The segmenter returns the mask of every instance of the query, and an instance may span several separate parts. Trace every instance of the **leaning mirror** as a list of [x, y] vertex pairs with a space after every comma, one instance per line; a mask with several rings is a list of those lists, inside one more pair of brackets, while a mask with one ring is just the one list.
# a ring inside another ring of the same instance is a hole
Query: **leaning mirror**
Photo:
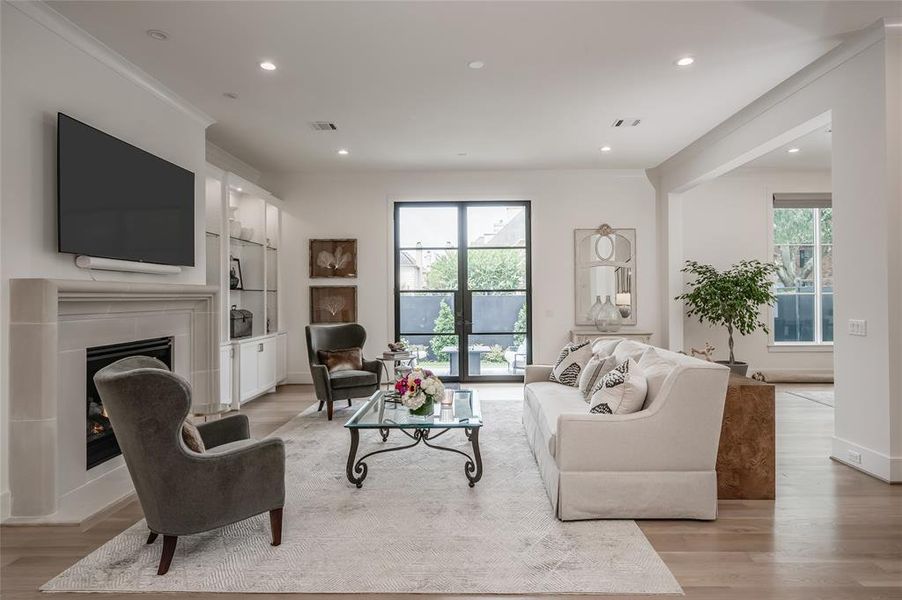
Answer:
[[603, 331], [614, 331], [621, 325], [636, 325], [636, 229], [616, 229], [604, 224], [595, 229], [575, 229], [575, 296], [576, 324], [594, 326]]

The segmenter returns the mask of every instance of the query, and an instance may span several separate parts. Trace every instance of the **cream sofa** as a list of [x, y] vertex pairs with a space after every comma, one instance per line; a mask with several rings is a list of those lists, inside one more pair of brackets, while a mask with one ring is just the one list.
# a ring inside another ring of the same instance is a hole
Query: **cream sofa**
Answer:
[[[523, 422], [528, 442], [537, 461], [549, 498], [558, 518], [564, 521], [586, 519], [715, 519], [717, 510], [716, 461], [729, 368], [677, 353], [655, 348], [660, 355], [675, 365], [660, 385], [651, 385], [642, 411], [625, 415], [589, 414], [587, 403], [578, 389], [549, 381], [550, 366], [530, 365], [526, 367]], [[620, 359], [630, 354], [636, 361], [649, 346], [625, 339], [616, 346], [615, 353]]]

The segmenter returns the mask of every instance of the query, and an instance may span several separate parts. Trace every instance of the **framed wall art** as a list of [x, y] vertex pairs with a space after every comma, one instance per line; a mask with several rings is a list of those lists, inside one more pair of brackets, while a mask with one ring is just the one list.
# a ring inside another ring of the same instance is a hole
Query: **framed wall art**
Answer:
[[357, 239], [311, 239], [309, 243], [310, 263], [310, 278], [357, 278]]
[[310, 320], [311, 324], [335, 323], [352, 323], [357, 321], [357, 286], [310, 286]]

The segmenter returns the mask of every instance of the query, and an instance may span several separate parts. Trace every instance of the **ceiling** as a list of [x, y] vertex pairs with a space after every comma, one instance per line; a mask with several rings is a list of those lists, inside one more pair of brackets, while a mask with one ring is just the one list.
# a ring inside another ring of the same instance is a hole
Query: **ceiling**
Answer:
[[[425, 2], [57, 1], [51, 6], [218, 120], [208, 131], [209, 140], [263, 171], [578, 168], [647, 168], [659, 164], [751, 101], [839, 43], [845, 34], [902, 11], [900, 2]], [[610, 122], [625, 116], [643, 120], [637, 128], [612, 129]], [[321, 120], [337, 123], [336, 132], [313, 132], [308, 122]], [[677, 68], [673, 61], [687, 54], [697, 58], [691, 68]], [[160, 42], [145, 34], [150, 28], [165, 31], [169, 39]], [[271, 59], [279, 69], [266, 73], [257, 65]], [[482, 70], [467, 68], [473, 59], [486, 62]], [[601, 145], [611, 145], [612, 152], [600, 153]], [[339, 148], [348, 148], [348, 156], [337, 156]]]
[[[809, 133], [790, 143], [776, 149], [742, 166], [743, 169], [752, 168], [759, 168], [789, 170], [831, 170], [832, 140], [831, 126], [826, 126]], [[798, 152], [790, 153], [791, 148], [798, 148]]]

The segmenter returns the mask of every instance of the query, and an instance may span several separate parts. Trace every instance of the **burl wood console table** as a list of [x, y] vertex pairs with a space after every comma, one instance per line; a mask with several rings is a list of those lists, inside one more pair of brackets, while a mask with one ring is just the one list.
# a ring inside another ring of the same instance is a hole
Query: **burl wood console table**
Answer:
[[731, 374], [726, 397], [717, 463], [718, 499], [775, 499], [775, 389], [773, 385]]

